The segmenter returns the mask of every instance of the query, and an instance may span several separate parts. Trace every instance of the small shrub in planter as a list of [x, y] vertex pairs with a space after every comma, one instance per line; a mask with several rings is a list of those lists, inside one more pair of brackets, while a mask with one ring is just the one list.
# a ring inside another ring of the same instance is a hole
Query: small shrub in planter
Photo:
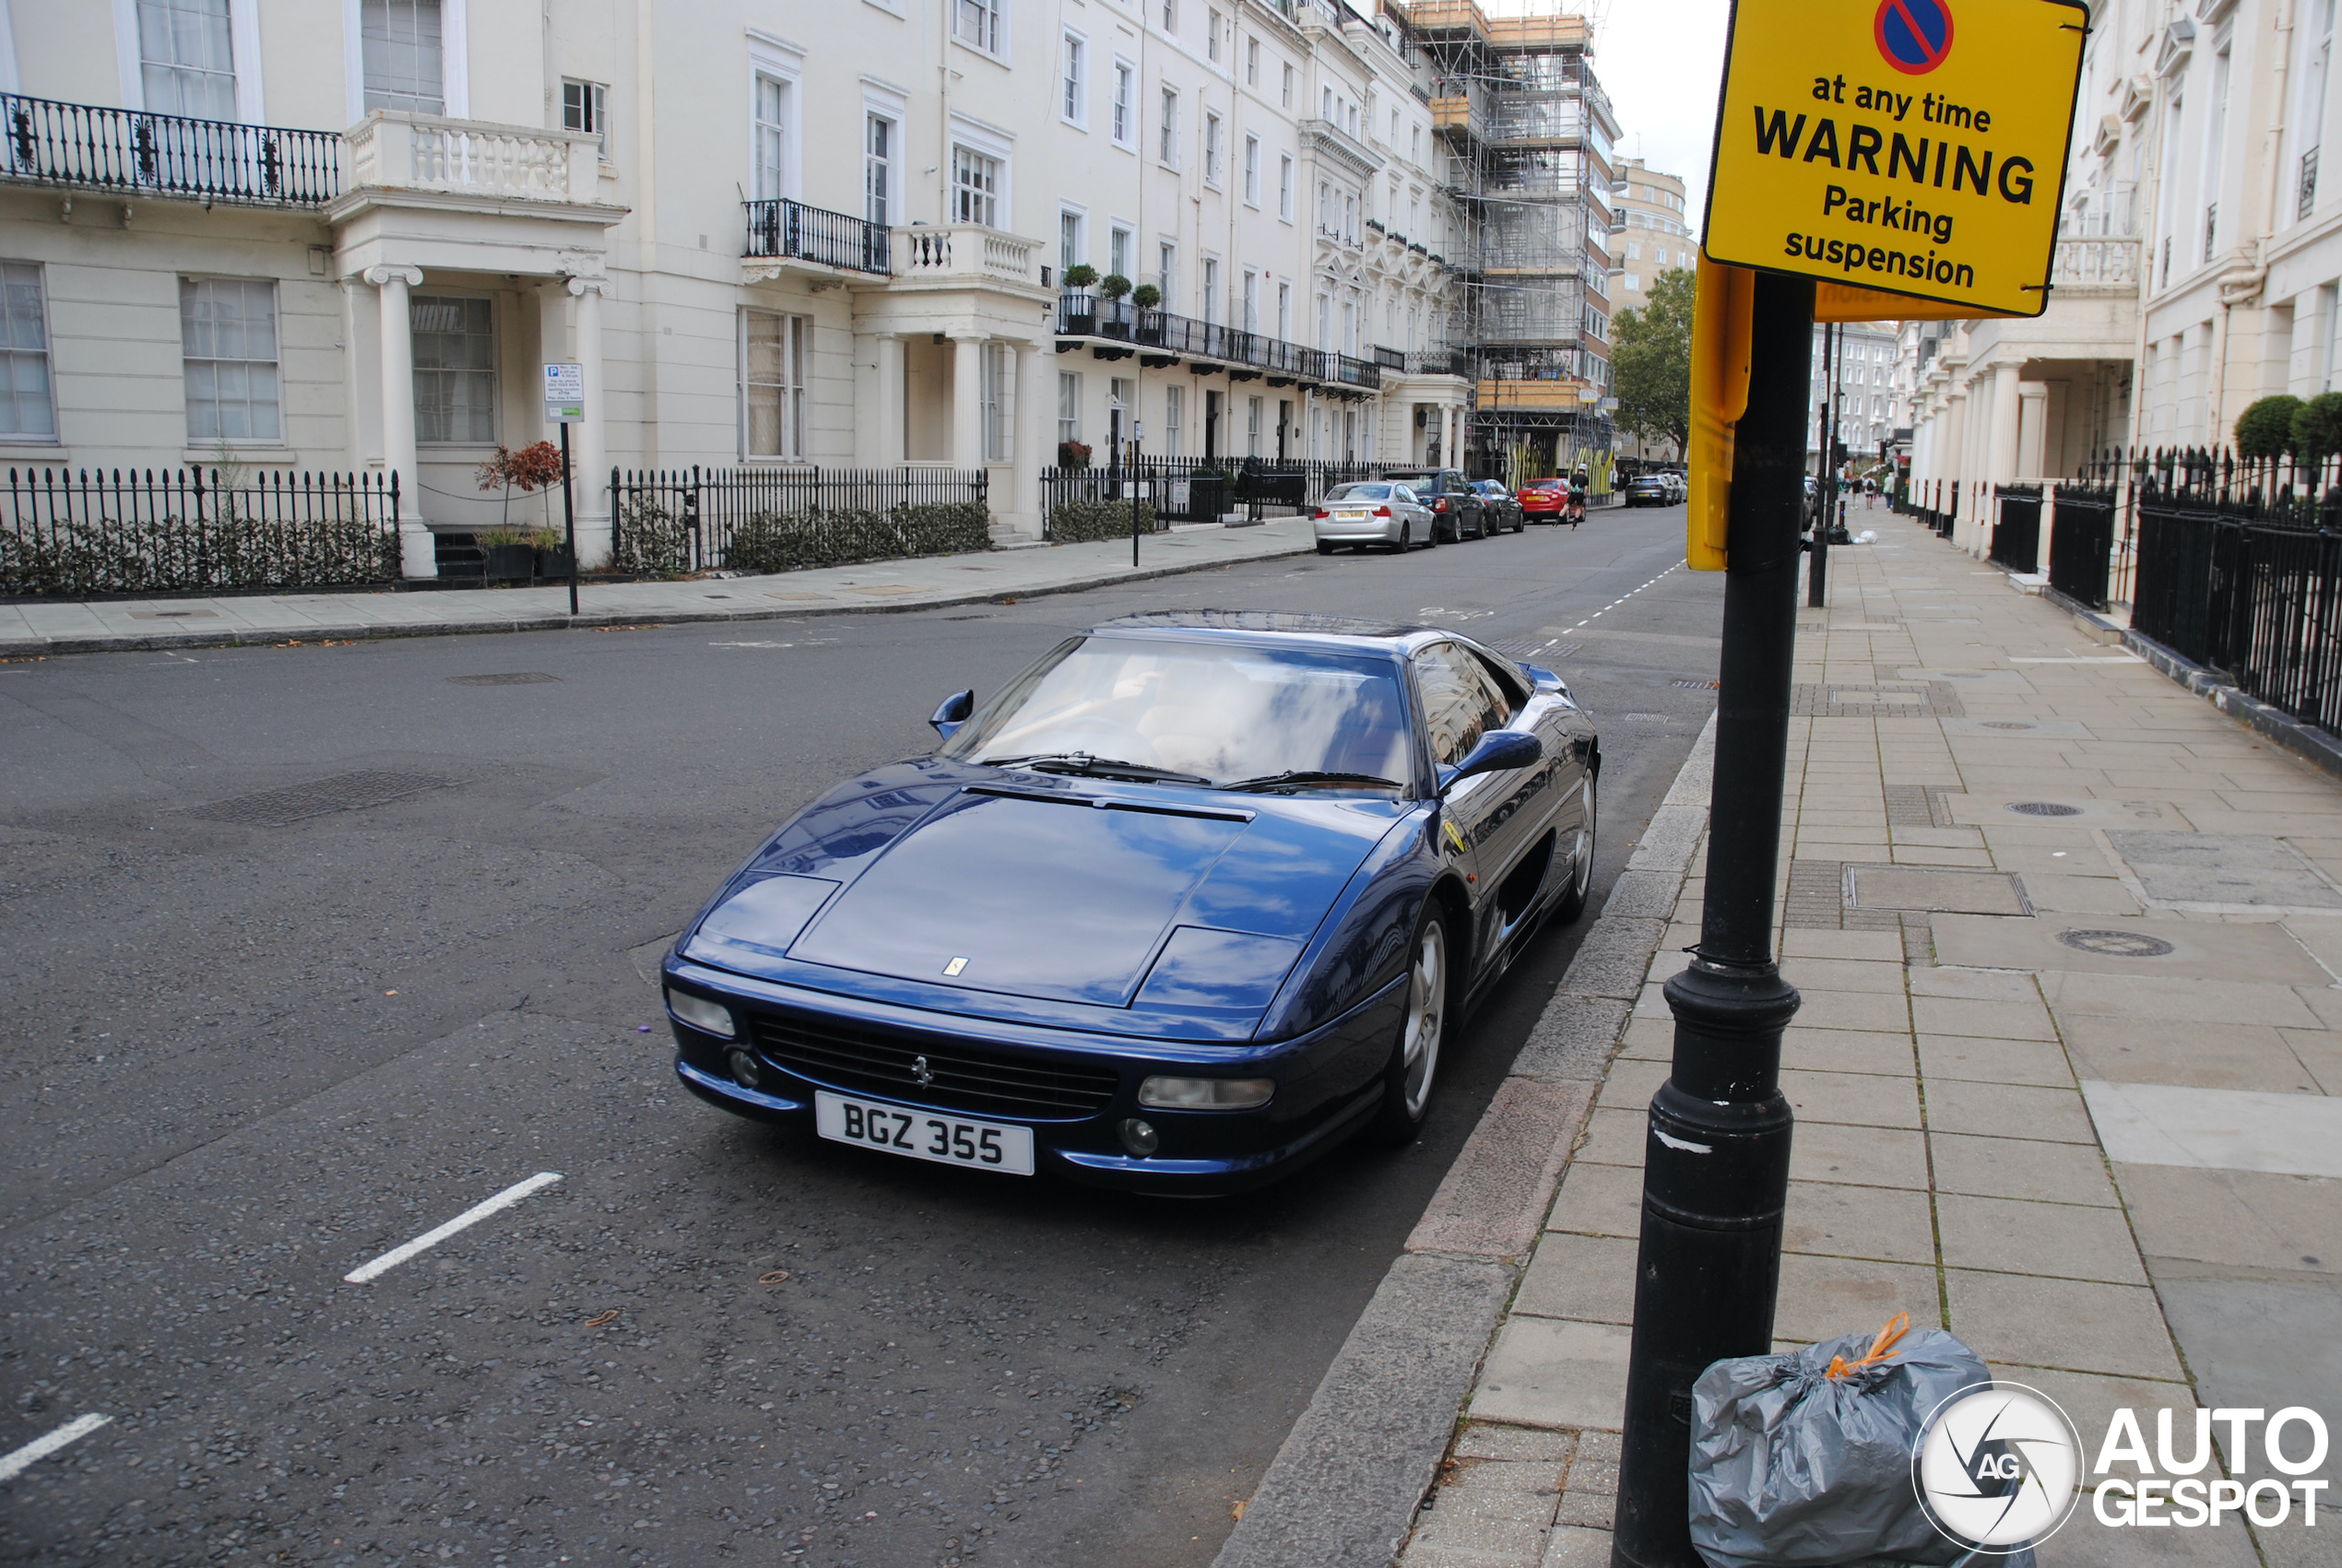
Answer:
[[1141, 310], [1153, 310], [1161, 304], [1163, 296], [1160, 289], [1155, 284], [1140, 284], [1131, 294], [1132, 302]]
[[1060, 468], [1080, 469], [1089, 467], [1093, 448], [1087, 443], [1077, 441], [1061, 441], [1058, 449], [1058, 465]]
[[499, 528], [480, 531], [474, 536], [484, 557], [484, 576], [488, 582], [529, 582], [535, 577], [536, 553], [528, 535], [517, 531]]
[[1098, 281], [1099, 276], [1094, 267], [1085, 264], [1078, 264], [1065, 269], [1062, 275], [1062, 282], [1069, 290], [1085, 290]]
[[573, 560], [562, 532], [549, 527], [535, 530], [529, 537], [534, 555], [535, 575], [540, 579], [564, 579], [573, 574]]

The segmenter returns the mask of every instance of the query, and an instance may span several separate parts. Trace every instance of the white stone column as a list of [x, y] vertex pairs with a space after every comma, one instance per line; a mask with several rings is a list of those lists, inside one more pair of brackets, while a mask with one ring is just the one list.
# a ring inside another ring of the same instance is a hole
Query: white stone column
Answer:
[[985, 339], [973, 336], [953, 338], [953, 382], [952, 465], [956, 470], [974, 470], [986, 466], [982, 442], [982, 351]]
[[2034, 481], [2045, 478], [2049, 389], [2047, 383], [2020, 382], [2017, 388], [2020, 409], [2017, 440], [2017, 477]]
[[853, 337], [854, 465], [860, 468], [875, 468], [889, 460], [882, 454], [881, 387], [883, 358], [892, 339], [882, 335], [858, 332]]
[[610, 284], [606, 277], [571, 277], [565, 289], [575, 301], [574, 355], [584, 371], [586, 418], [571, 430], [574, 518], [580, 567], [602, 565], [611, 553], [612, 538], [609, 502], [608, 418], [610, 392], [605, 372], [601, 304]]
[[877, 417], [878, 446], [876, 463], [880, 466], [894, 466], [905, 462], [907, 450], [906, 418], [906, 356], [905, 340], [899, 336], [888, 335], [878, 338], [878, 401]]
[[1964, 509], [1958, 488], [1966, 482], [1959, 469], [1965, 441], [1967, 393], [1964, 387], [1955, 382], [1946, 394], [1935, 478], [1940, 498], [1936, 503], [1940, 510]]
[[418, 462], [413, 378], [410, 290], [424, 280], [420, 267], [377, 265], [364, 272], [365, 280], [379, 289], [382, 389], [382, 447], [385, 471], [396, 476], [400, 489], [402, 575], [412, 580], [437, 577], [433, 539], [424, 521], [423, 491]]
[[1011, 482], [1014, 494], [989, 498], [995, 518], [1034, 538], [1041, 538], [1046, 525], [1040, 492], [1042, 472], [1050, 465], [1055, 413], [1050, 371], [1056, 355], [1033, 345], [1021, 345], [1016, 348], [1012, 451], [1015, 460]]

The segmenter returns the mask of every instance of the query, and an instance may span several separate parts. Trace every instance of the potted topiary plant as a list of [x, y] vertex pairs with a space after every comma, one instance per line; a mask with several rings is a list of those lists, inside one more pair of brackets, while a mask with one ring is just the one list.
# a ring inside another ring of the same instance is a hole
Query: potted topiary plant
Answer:
[[1162, 301], [1162, 291], [1154, 284], [1143, 284], [1137, 287], [1132, 295], [1132, 302], [1135, 307], [1135, 340], [1144, 344], [1162, 345], [1165, 340], [1165, 321], [1158, 308]]
[[[503, 489], [503, 513], [498, 527], [477, 536], [478, 541], [491, 561], [485, 573], [489, 581], [526, 581], [533, 577], [569, 576], [570, 567], [561, 536], [550, 527], [550, 488], [562, 479], [562, 465], [559, 448], [542, 440], [516, 451], [499, 444], [492, 457], [478, 466], [475, 477], [481, 491]], [[509, 524], [510, 497], [515, 489], [524, 494], [546, 491], [544, 520], [537, 530], [515, 530]], [[507, 567], [525, 555], [528, 565], [519, 570], [497, 571], [492, 563], [496, 548], [514, 552], [504, 558]], [[557, 554], [559, 565], [550, 565], [542, 558], [549, 550]], [[542, 542], [550, 535], [551, 545]]]
[[1101, 324], [1101, 330], [1107, 336], [1128, 337], [1130, 329], [1130, 317], [1120, 303], [1131, 291], [1132, 286], [1129, 278], [1119, 274], [1108, 274], [1098, 282], [1098, 291], [1110, 302]]
[[562, 531], [548, 526], [534, 530], [530, 536], [530, 543], [533, 548], [535, 576], [541, 580], [565, 579], [573, 574], [574, 562]]
[[1062, 282], [1068, 290], [1084, 291], [1098, 281], [1099, 276], [1094, 267], [1085, 264], [1078, 264], [1063, 270]]
[[536, 552], [529, 535], [519, 530], [500, 527], [478, 532], [474, 539], [483, 554], [483, 577], [489, 583], [529, 583], [535, 575]]

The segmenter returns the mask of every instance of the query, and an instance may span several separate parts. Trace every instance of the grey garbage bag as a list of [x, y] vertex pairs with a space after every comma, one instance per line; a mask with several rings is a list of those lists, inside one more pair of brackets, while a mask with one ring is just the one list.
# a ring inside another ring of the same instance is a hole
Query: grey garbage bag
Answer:
[[[1911, 1480], [1911, 1455], [1922, 1423], [1942, 1401], [1964, 1387], [1989, 1383], [1991, 1374], [1974, 1350], [1937, 1328], [1908, 1332], [1907, 1314], [1876, 1335], [1851, 1334], [1792, 1352], [1721, 1361], [1709, 1367], [1695, 1384], [1689, 1480], [1691, 1541], [1710, 1568], [1826, 1568], [1871, 1563], [1949, 1564], [1966, 1560], [1969, 1549], [1941, 1535], [1919, 1503]], [[1975, 1557], [1976, 1568], [2032, 1568], [2030, 1550]]]

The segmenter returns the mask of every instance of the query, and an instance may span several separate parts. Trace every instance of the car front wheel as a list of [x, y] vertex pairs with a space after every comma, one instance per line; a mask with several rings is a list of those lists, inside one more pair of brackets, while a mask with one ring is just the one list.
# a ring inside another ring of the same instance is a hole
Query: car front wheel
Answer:
[[1421, 1128], [1434, 1088], [1446, 1020], [1449, 994], [1448, 946], [1443, 918], [1435, 906], [1427, 905], [1417, 923], [1412, 952], [1405, 1012], [1386, 1073], [1385, 1095], [1372, 1129], [1378, 1139], [1396, 1147], [1412, 1142]]

